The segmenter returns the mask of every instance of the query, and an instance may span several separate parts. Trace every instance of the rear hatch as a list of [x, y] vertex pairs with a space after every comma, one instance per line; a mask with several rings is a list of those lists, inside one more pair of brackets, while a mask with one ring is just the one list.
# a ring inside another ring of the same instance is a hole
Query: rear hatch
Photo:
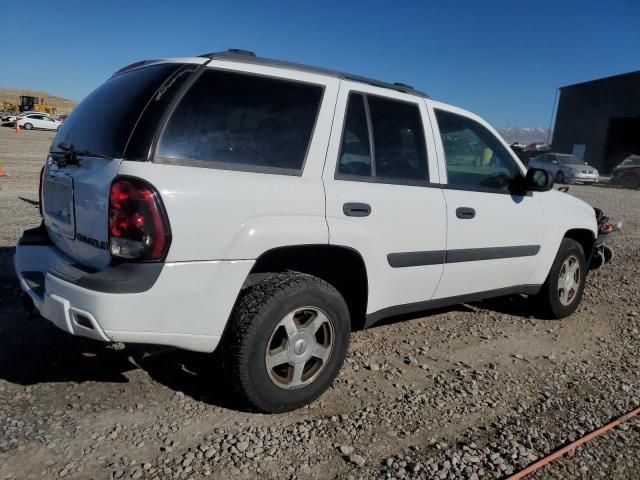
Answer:
[[116, 176], [123, 158], [144, 161], [149, 150], [154, 132], [171, 97], [186, 78], [198, 66], [173, 63], [156, 63], [116, 74], [82, 101], [63, 124], [52, 144], [42, 177], [42, 211], [45, 225], [54, 244], [78, 263], [96, 270], [104, 269], [110, 262], [108, 222], [109, 194], [111, 183]]

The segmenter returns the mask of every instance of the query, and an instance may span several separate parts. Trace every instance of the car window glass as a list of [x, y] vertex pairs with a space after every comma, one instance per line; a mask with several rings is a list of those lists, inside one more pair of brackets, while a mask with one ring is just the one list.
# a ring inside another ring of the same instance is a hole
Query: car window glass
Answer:
[[455, 187], [487, 189], [501, 191], [508, 191], [514, 177], [520, 173], [513, 159], [499, 140], [487, 129], [474, 120], [463, 116], [440, 110], [436, 110], [436, 115], [444, 148], [447, 168], [448, 184]]
[[[412, 182], [426, 182], [428, 178], [426, 146], [420, 111], [417, 104], [377, 96], [358, 94], [351, 94], [349, 98], [338, 165], [338, 174], [360, 177], [364, 180], [374, 178], [381, 183]], [[370, 120], [371, 131], [367, 121], [367, 107]], [[373, 138], [373, 149], [369, 139]], [[349, 178], [355, 180], [360, 178]]]
[[270, 171], [274, 173], [299, 173], [302, 168], [320, 106], [323, 90], [322, 86], [261, 76], [214, 70], [206, 70], [183, 98], [172, 115], [159, 143], [157, 156], [172, 160], [207, 162], [208, 166], [245, 170]]
[[122, 156], [128, 141], [143, 111], [155, 103], [161, 92], [157, 92], [168, 79], [174, 79], [172, 73], [193, 67], [172, 63], [164, 63], [130, 70], [113, 76], [84, 99], [65, 120], [51, 145], [56, 146], [63, 142], [70, 142], [76, 150], [87, 150], [117, 158]]
[[372, 176], [371, 154], [369, 138], [369, 134], [363, 96], [359, 94], [352, 94], [349, 99], [346, 116], [342, 140], [342, 145], [339, 162], [338, 171], [340, 174], [364, 176]]
[[419, 109], [416, 104], [375, 96], [368, 96], [368, 99], [374, 143], [374, 149], [376, 176], [385, 178], [415, 180], [427, 180], [427, 160], [425, 138]]

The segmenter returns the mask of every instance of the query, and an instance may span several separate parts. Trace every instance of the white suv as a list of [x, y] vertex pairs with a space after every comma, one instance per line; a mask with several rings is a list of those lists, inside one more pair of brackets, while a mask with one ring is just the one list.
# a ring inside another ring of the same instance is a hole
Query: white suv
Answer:
[[207, 353], [219, 347], [225, 368], [241, 396], [258, 410], [273, 412], [295, 409], [315, 399], [332, 383], [345, 357], [351, 329], [369, 326], [386, 317], [506, 294], [528, 294], [555, 319], [571, 314], [580, 302], [597, 232], [594, 209], [572, 196], [553, 190], [547, 172], [525, 168], [492, 127], [472, 113], [435, 101], [406, 85], [386, 83], [332, 71], [259, 58], [249, 52], [232, 51], [195, 57], [141, 62], [122, 69], [79, 104], [57, 133], [41, 177], [42, 226], [25, 232], [17, 247], [14, 264], [22, 287], [45, 318], [67, 332], [108, 342], [134, 342], [169, 345]]

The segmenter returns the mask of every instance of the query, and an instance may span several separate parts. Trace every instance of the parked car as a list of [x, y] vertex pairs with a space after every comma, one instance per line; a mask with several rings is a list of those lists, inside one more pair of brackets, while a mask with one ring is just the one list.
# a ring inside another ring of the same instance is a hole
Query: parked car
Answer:
[[597, 233], [595, 209], [571, 195], [552, 189], [552, 177], [544, 170], [526, 169], [496, 131], [483, 119], [465, 110], [432, 99], [413, 88], [307, 66], [259, 58], [247, 52], [230, 51], [193, 58], [154, 60], [123, 68], [79, 104], [56, 135], [41, 176], [42, 226], [24, 232], [15, 252], [15, 267], [22, 289], [45, 318], [68, 333], [108, 342], [162, 344], [205, 353], [219, 349], [224, 368], [238, 393], [252, 406], [267, 413], [290, 410], [311, 402], [331, 385], [345, 358], [352, 328], [368, 327], [385, 318], [508, 294], [530, 294], [550, 318], [562, 318], [574, 312], [581, 300]]
[[45, 114], [39, 113], [30, 113], [17, 118], [17, 124], [22, 128], [29, 130], [35, 129], [48, 130], [57, 130], [63, 123]]
[[629, 155], [625, 160], [615, 167], [612, 171], [611, 178], [611, 182], [628, 188], [640, 188], [640, 155]]
[[557, 183], [570, 183], [581, 182], [587, 184], [592, 184], [599, 181], [599, 173], [596, 168], [582, 161], [573, 155], [551, 152], [536, 156], [529, 161], [529, 166], [536, 168], [543, 169], [550, 173]]

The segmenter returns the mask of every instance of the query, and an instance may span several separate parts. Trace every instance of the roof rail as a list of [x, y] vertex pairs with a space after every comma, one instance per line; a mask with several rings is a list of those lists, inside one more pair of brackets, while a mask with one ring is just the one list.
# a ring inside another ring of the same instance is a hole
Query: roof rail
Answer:
[[205, 58], [248, 63], [287, 69], [330, 76], [341, 79], [348, 80], [397, 91], [422, 97], [429, 98], [427, 94], [415, 89], [411, 86], [400, 82], [392, 83], [385, 82], [361, 76], [319, 67], [315, 67], [296, 63], [258, 57], [251, 51], [239, 49], [230, 49], [223, 52], [215, 52], [199, 55]]

